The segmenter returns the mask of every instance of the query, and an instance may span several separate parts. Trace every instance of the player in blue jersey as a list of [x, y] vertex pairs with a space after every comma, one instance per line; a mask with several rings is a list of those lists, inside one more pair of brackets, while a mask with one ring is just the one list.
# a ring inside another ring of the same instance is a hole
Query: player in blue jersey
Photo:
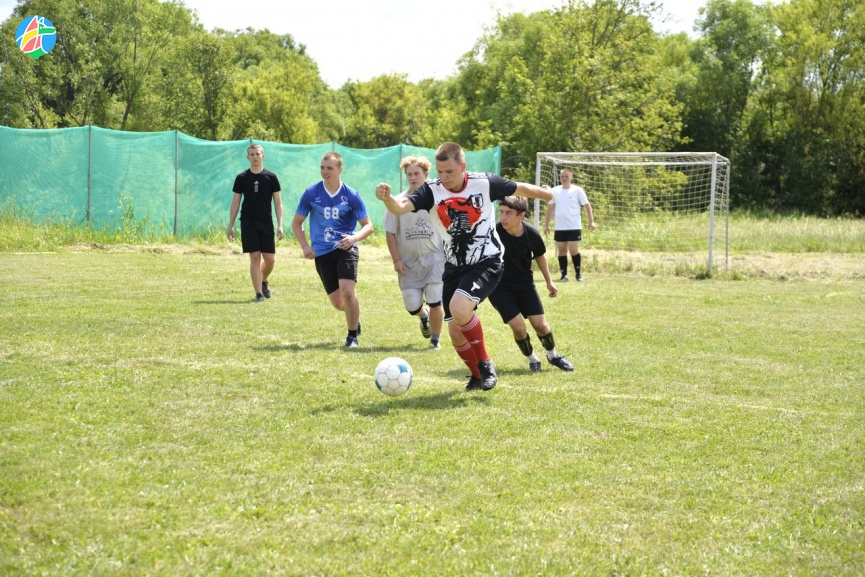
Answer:
[[[335, 152], [328, 152], [321, 158], [320, 171], [322, 180], [306, 189], [300, 198], [292, 224], [292, 230], [302, 249], [304, 258], [315, 260], [316, 269], [332, 305], [345, 313], [348, 330], [345, 346], [349, 348], [357, 347], [361, 328], [359, 320], [360, 309], [356, 291], [359, 263], [359, 250], [358, 243], [372, 234], [373, 228], [364, 203], [359, 193], [341, 181], [343, 166], [341, 156]], [[303, 223], [309, 216], [310, 246], [303, 229]], [[356, 230], [359, 223], [361, 228]]]
[[451, 341], [457, 353], [472, 373], [466, 390], [490, 390], [498, 383], [494, 365], [486, 349], [483, 330], [475, 311], [479, 303], [490, 295], [497, 285], [503, 273], [503, 248], [497, 233], [493, 202], [512, 195], [549, 201], [553, 197], [549, 191], [531, 184], [511, 181], [490, 173], [467, 173], [464, 152], [459, 144], [447, 141], [436, 150], [435, 161], [438, 179], [426, 181], [422, 186], [404, 196], [391, 197], [391, 187], [383, 182], [376, 187], [376, 197], [383, 201], [388, 211], [397, 215], [420, 210], [427, 210], [442, 239], [446, 260], [443, 277], [443, 306]]
[[275, 265], [276, 247], [271, 205], [275, 207], [278, 227], [276, 231], [279, 239], [283, 239], [283, 212], [280, 193], [281, 189], [277, 175], [263, 167], [264, 151], [260, 144], [250, 144], [247, 148], [247, 158], [251, 168], [237, 174], [233, 188], [234, 194], [230, 209], [230, 220], [227, 232], [228, 241], [234, 242], [234, 222], [240, 210], [242, 251], [249, 254], [251, 281], [256, 294], [254, 302], [261, 302], [272, 295], [267, 281]]

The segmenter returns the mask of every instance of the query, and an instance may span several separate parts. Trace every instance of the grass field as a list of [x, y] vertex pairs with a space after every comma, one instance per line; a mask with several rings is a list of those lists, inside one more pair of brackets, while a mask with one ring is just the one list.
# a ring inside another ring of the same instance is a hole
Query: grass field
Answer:
[[[404, 312], [385, 248], [372, 245], [362, 248], [360, 295], [364, 328], [360, 350], [343, 351], [344, 317], [330, 308], [311, 264], [293, 246], [280, 247], [273, 283], [274, 299], [252, 305], [246, 259], [236, 247], [189, 244], [61, 248], [49, 253], [0, 252], [0, 575], [862, 575], [865, 570], [865, 294], [860, 254], [848, 255], [846, 269], [819, 274], [723, 274], [705, 281], [667, 273], [662, 261], [618, 269], [588, 255], [586, 282], [562, 285], [559, 299], [544, 299], [560, 352], [575, 362], [578, 371], [530, 373], [509, 332], [486, 302], [479, 310], [501, 381], [492, 392], [463, 393], [468, 374], [444, 337], [442, 351], [426, 350], [415, 321]], [[379, 359], [400, 355], [412, 364], [416, 380], [408, 394], [390, 399], [377, 391], [370, 376]]]

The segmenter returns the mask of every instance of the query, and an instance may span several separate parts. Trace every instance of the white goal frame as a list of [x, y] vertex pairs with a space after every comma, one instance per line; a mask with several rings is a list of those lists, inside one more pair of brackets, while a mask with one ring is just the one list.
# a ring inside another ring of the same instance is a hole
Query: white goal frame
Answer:
[[[584, 188], [599, 228], [591, 234], [584, 225], [583, 243], [588, 247], [616, 250], [700, 253], [707, 249], [707, 275], [712, 273], [714, 255], [723, 253], [725, 266], [729, 266], [729, 186], [730, 164], [728, 159], [714, 152], [673, 153], [669, 152], [631, 152], [609, 153], [567, 152], [537, 152], [536, 184], [553, 187], [559, 184], [560, 169], [569, 168], [573, 174], [573, 184]], [[533, 217], [536, 228], [541, 226], [540, 201], [535, 199]]]

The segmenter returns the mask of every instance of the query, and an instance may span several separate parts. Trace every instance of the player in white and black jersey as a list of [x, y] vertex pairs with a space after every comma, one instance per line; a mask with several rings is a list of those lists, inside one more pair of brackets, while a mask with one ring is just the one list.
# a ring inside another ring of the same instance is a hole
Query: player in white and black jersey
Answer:
[[451, 340], [456, 351], [472, 373], [466, 390], [491, 390], [497, 383], [495, 367], [486, 349], [482, 326], [475, 312], [479, 303], [489, 296], [496, 287], [503, 273], [503, 247], [497, 234], [494, 202], [511, 195], [548, 201], [553, 197], [549, 191], [528, 183], [516, 182], [488, 173], [467, 173], [464, 153], [460, 145], [449, 141], [438, 148], [435, 157], [438, 178], [426, 181], [422, 186], [400, 198], [391, 197], [391, 187], [383, 182], [376, 187], [376, 197], [383, 201], [388, 211], [397, 215], [419, 210], [428, 210], [441, 237], [446, 259], [443, 281], [443, 306]]

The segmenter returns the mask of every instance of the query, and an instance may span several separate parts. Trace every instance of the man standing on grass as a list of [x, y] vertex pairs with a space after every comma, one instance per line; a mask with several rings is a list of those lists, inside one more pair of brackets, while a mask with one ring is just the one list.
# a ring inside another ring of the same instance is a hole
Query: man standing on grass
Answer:
[[581, 272], [581, 256], [579, 244], [582, 239], [581, 210], [585, 208], [591, 231], [595, 230], [596, 226], [591, 205], [583, 188], [572, 183], [573, 176], [570, 169], [565, 168], [560, 171], [560, 184], [552, 189], [553, 200], [548, 203], [545, 219], [544, 234], [549, 235], [551, 217], [555, 216], [555, 225], [554, 240], [556, 244], [561, 275], [560, 282], [567, 282], [568, 258], [569, 253], [573, 262], [575, 278], [580, 283], [583, 279]]
[[459, 144], [447, 141], [436, 150], [435, 159], [438, 179], [426, 181], [422, 186], [403, 197], [392, 197], [389, 184], [381, 183], [376, 188], [376, 197], [383, 201], [388, 211], [396, 215], [421, 210], [428, 211], [442, 239], [446, 260], [443, 281], [444, 320], [448, 322], [449, 334], [455, 350], [472, 373], [465, 390], [491, 390], [497, 383], [495, 367], [486, 349], [484, 335], [480, 320], [475, 313], [478, 304], [488, 297], [497, 286], [503, 271], [503, 247], [496, 231], [493, 202], [510, 195], [551, 200], [551, 192], [531, 184], [511, 181], [489, 173], [467, 173], [464, 152]]
[[274, 239], [274, 231], [271, 204], [275, 207], [277, 222], [276, 234], [280, 240], [284, 237], [282, 222], [283, 218], [280, 183], [276, 175], [263, 167], [264, 151], [260, 144], [250, 144], [247, 148], [247, 158], [251, 168], [237, 174], [233, 188], [234, 194], [230, 210], [230, 218], [227, 235], [229, 241], [234, 242], [234, 223], [240, 209], [242, 252], [249, 254], [251, 279], [255, 294], [254, 302], [258, 303], [271, 296], [268, 280], [275, 264], [276, 243]]

